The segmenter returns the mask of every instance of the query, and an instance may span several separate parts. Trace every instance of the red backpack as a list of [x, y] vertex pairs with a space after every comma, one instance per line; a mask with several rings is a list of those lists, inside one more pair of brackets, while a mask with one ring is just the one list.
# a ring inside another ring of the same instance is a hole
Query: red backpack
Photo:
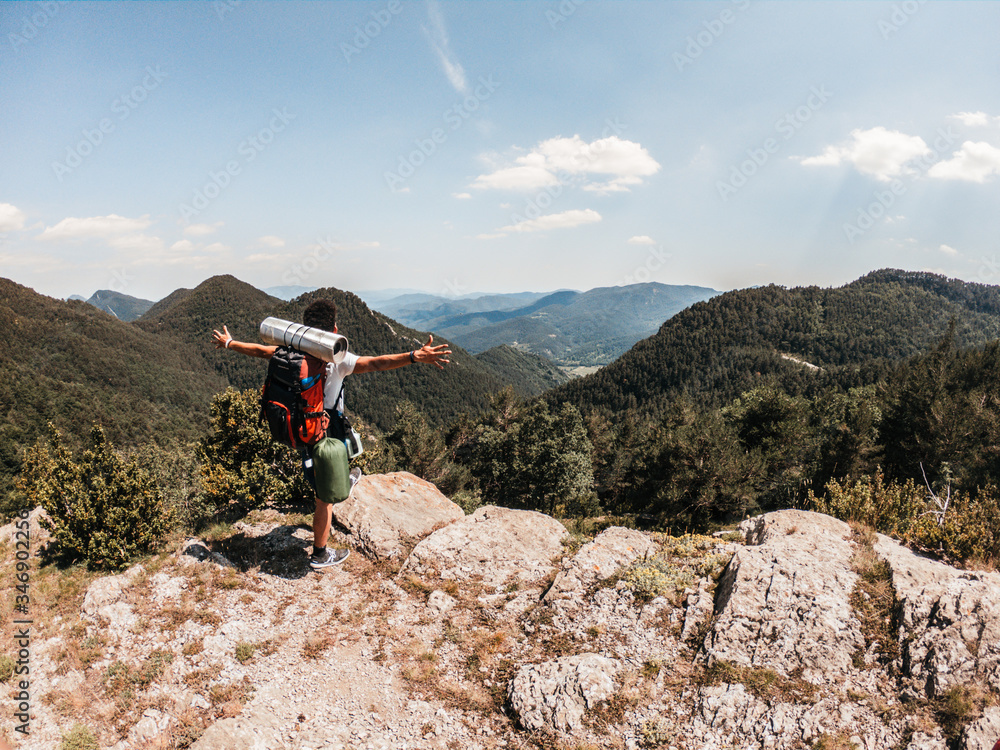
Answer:
[[267, 377], [262, 391], [261, 404], [261, 417], [267, 421], [273, 439], [296, 449], [307, 448], [325, 437], [329, 422], [328, 414], [324, 409], [324, 392], [326, 363], [313, 356], [291, 348], [279, 347], [270, 358]]

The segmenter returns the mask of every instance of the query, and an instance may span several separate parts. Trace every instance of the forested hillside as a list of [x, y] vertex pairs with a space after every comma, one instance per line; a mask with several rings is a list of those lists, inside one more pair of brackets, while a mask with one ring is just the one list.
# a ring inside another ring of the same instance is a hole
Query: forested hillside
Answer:
[[[655, 415], [682, 393], [701, 404], [721, 405], [759, 384], [773, 381], [792, 394], [810, 394], [832, 385], [855, 386], [873, 382], [886, 375], [897, 361], [927, 350], [943, 337], [952, 318], [956, 321], [955, 344], [963, 348], [1000, 337], [1000, 296], [997, 287], [961, 282], [926, 273], [883, 270], [839, 288], [808, 287], [789, 289], [777, 286], [737, 290], [694, 305], [665, 322], [657, 334], [642, 341], [615, 362], [592, 375], [571, 382], [549, 394], [550, 402], [569, 401], [586, 411], [598, 409], [614, 414], [632, 408]], [[822, 369], [808, 368], [801, 361]]]
[[537, 396], [569, 380], [569, 376], [546, 358], [505, 345], [492, 348], [474, 356], [477, 360], [506, 379], [519, 395], [526, 396]]
[[129, 323], [123, 322], [85, 302], [55, 300], [6, 279], [0, 279], [0, 442], [0, 500], [9, 492], [11, 478], [18, 468], [18, 452], [42, 434], [51, 419], [67, 436], [86, 436], [93, 420], [103, 424], [110, 439], [125, 446], [147, 441], [166, 443], [198, 439], [208, 426], [207, 405], [213, 395], [228, 384], [203, 358], [189, 349], [170, 345]]

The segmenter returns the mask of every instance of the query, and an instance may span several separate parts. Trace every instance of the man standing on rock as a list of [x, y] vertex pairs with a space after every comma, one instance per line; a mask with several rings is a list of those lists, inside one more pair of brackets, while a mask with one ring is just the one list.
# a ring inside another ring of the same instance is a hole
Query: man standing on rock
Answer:
[[[450, 361], [446, 357], [452, 353], [445, 345], [433, 346], [433, 336], [429, 335], [428, 342], [422, 347], [408, 352], [371, 357], [359, 357], [349, 351], [339, 364], [327, 363], [324, 390], [324, 409], [333, 415], [345, 376], [390, 370], [417, 363], [433, 364], [441, 369]], [[315, 468], [311, 457], [304, 457], [303, 468], [306, 478], [317, 493], [313, 522], [314, 542], [310, 565], [316, 570], [342, 563], [349, 555], [348, 549], [328, 550], [326, 546], [331, 530], [333, 504], [346, 499], [350, 491], [342, 496], [320, 498], [315, 480]], [[332, 300], [320, 299], [310, 304], [303, 313], [303, 325], [338, 334], [336, 320], [336, 305]], [[224, 324], [221, 334], [218, 330], [212, 331], [217, 348], [226, 348], [251, 357], [270, 359], [279, 347], [235, 341]], [[316, 460], [329, 461], [331, 465], [323, 467], [325, 476], [334, 477], [333, 485], [352, 488], [360, 477], [360, 469], [350, 470], [347, 456], [345, 451], [341, 456], [316, 456]]]

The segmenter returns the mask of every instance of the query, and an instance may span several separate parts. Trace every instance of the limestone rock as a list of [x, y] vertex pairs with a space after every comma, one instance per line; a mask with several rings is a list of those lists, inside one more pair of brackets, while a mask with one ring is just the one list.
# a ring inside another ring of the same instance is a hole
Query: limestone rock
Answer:
[[850, 612], [849, 596], [858, 577], [849, 567], [852, 554], [848, 524], [824, 515], [803, 511], [787, 510], [765, 514], [745, 524], [748, 546], [738, 549], [718, 584], [715, 602], [716, 619], [704, 643], [701, 658], [705, 661], [725, 660], [748, 666], [769, 668], [786, 675], [801, 669], [802, 678], [821, 685], [852, 671], [852, 654], [865, 643], [857, 621]]
[[246, 710], [240, 716], [219, 721], [214, 724], [191, 746], [191, 750], [277, 750], [288, 747], [281, 736], [279, 719], [271, 713], [258, 707], [253, 710]]
[[521, 666], [508, 687], [508, 698], [512, 709], [523, 727], [532, 730], [546, 729], [569, 733], [580, 726], [585, 711], [610, 697], [614, 691], [614, 679], [622, 667], [617, 660], [592, 653], [560, 658], [550, 662]]
[[444, 592], [436, 589], [429, 594], [427, 604], [427, 608], [439, 614], [443, 614], [454, 607], [457, 602], [454, 598]]
[[962, 734], [961, 745], [962, 750], [993, 750], [995, 743], [1000, 742], [1000, 707], [988, 707], [984, 712], [982, 717], [966, 726]]
[[523, 582], [530, 582], [551, 574], [555, 568], [553, 560], [563, 552], [562, 541], [567, 534], [565, 527], [553, 518], [533, 511], [516, 510], [486, 505], [467, 517], [433, 533], [415, 547], [404, 564], [402, 571], [420, 574], [437, 574], [446, 579], [463, 580], [480, 580], [488, 586], [501, 587], [514, 577]]
[[349, 531], [363, 553], [376, 559], [387, 559], [405, 554], [405, 541], [424, 538], [435, 529], [463, 518], [464, 514], [460, 507], [453, 503], [432, 484], [406, 472], [363, 476], [347, 500], [333, 506], [335, 521]]
[[912, 694], [932, 698], [939, 696], [950, 687], [979, 680], [1000, 690], [1000, 573], [963, 571], [919, 555], [880, 534], [875, 551], [889, 563], [901, 611], [901, 671], [907, 677]]
[[581, 603], [581, 597], [593, 583], [608, 578], [637, 559], [642, 559], [652, 555], [658, 550], [657, 545], [646, 535], [634, 530], [618, 527], [612, 527], [603, 531], [591, 542], [584, 545], [560, 571], [543, 599], [547, 602], [563, 601]]

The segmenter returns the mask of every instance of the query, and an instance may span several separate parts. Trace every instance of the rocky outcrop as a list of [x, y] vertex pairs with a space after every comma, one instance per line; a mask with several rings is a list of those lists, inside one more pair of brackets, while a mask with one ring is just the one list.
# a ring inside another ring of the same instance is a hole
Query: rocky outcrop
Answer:
[[522, 727], [532, 730], [547, 729], [553, 731], [570, 733], [579, 728], [585, 712], [611, 696], [615, 688], [614, 679], [622, 667], [618, 661], [593, 653], [566, 657], [544, 663], [521, 666], [511, 681], [508, 692], [509, 703]]
[[841, 679], [852, 670], [852, 655], [865, 644], [848, 599], [858, 577], [851, 569], [852, 548], [848, 524], [821, 514], [789, 510], [767, 514], [745, 524], [747, 546], [737, 550], [719, 582], [715, 600], [715, 622], [705, 640], [699, 658], [710, 664], [722, 660], [750, 667], [766, 667], [784, 675], [799, 674], [806, 680], [820, 685]]
[[[32, 633], [32, 735], [19, 743], [20, 750], [49, 750], [77, 722], [95, 729], [101, 747], [126, 750], [173, 746], [181, 736], [194, 750], [311, 750], [335, 748], [438, 750], [537, 746], [778, 750], [809, 747], [918, 750], [991, 750], [1000, 736], [1000, 711], [988, 697], [1000, 691], [1000, 574], [962, 570], [923, 557], [879, 535], [873, 551], [888, 564], [896, 609], [891, 619], [899, 657], [870, 658], [864, 627], [851, 605], [857, 602], [852, 557], [859, 549], [846, 524], [815, 513], [780, 510], [743, 523], [744, 544], [701, 537], [682, 540], [613, 527], [568, 555], [563, 524], [542, 514], [488, 506], [467, 517], [455, 514], [414, 477], [395, 475], [364, 479], [376, 499], [356, 490], [356, 506], [335, 541], [358, 551], [341, 566], [315, 573], [306, 562], [311, 531], [300, 516], [264, 510], [232, 526], [228, 536], [188, 540], [173, 553], [151, 558], [121, 575], [100, 577], [50, 568], [38, 576], [75, 575], [61, 590], [56, 616], [44, 621], [39, 608]], [[958, 721], [944, 722], [938, 707], [966, 689], [979, 700]], [[400, 566], [380, 564], [423, 535]], [[0, 731], [14, 736], [9, 714]], [[9, 560], [0, 575], [14, 581]]]
[[874, 549], [891, 567], [893, 584], [900, 607], [900, 632], [901, 654], [897, 668], [905, 678], [908, 693], [914, 697], [936, 698], [952, 687], [979, 682], [1000, 692], [1000, 573], [979, 571], [963, 571], [919, 555], [887, 537], [880, 535]]
[[561, 602], [578, 605], [583, 603], [583, 595], [591, 585], [601, 580], [607, 579], [636, 560], [653, 555], [659, 547], [647, 535], [638, 531], [612, 526], [600, 533], [593, 541], [586, 544], [563, 566], [543, 599], [548, 603]]
[[562, 540], [568, 535], [565, 527], [556, 520], [537, 512], [488, 506], [479, 509], [471, 515], [431, 534], [414, 548], [404, 565], [402, 571], [460, 581], [479, 581], [487, 587], [501, 588], [511, 583], [531, 583], [545, 578], [555, 571], [555, 563], [563, 552]]
[[335, 522], [347, 530], [355, 544], [365, 555], [380, 560], [401, 556], [414, 541], [422, 539], [436, 529], [454, 522], [464, 517], [464, 512], [433, 485], [405, 471], [387, 474], [362, 477], [348, 499], [333, 506]]

